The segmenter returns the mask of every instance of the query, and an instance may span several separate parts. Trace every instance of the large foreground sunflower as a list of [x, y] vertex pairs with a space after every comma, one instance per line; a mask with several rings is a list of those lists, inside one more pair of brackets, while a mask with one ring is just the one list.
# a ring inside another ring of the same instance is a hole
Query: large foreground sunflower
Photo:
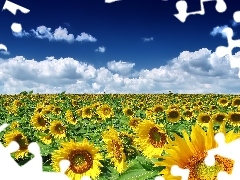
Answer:
[[104, 131], [102, 135], [103, 139], [107, 146], [108, 156], [106, 157], [110, 158], [116, 169], [119, 173], [122, 173], [126, 168], [126, 156], [124, 152], [124, 148], [122, 142], [119, 138], [118, 132], [114, 129], [113, 128], [109, 128], [109, 130]]
[[29, 144], [26, 136], [21, 132], [17, 130], [13, 130], [13, 131], [8, 132], [5, 134], [3, 139], [4, 141], [5, 146], [7, 146], [13, 141], [17, 142], [19, 145], [19, 150], [17, 150], [14, 154], [14, 156], [16, 159], [23, 158], [28, 154], [28, 146]]
[[94, 145], [89, 143], [88, 140], [84, 139], [81, 143], [79, 142], [75, 142], [71, 140], [69, 142], [65, 142], [61, 144], [61, 148], [57, 150], [54, 151], [52, 155], [52, 161], [51, 165], [52, 165], [54, 171], [60, 172], [60, 168], [59, 165], [60, 161], [66, 159], [70, 161], [70, 167], [67, 169], [66, 174], [71, 180], [78, 180], [82, 178], [84, 176], [89, 176], [93, 179], [96, 179], [99, 175], [101, 171], [100, 168], [103, 165], [98, 161], [103, 159], [100, 153], [98, 153], [98, 149], [94, 147]]
[[[231, 160], [217, 155], [215, 156], [216, 164], [213, 166], [208, 167], [204, 162], [207, 155], [207, 151], [217, 147], [217, 143], [214, 139], [213, 122], [210, 120], [208, 130], [206, 133], [198, 124], [192, 127], [191, 137], [183, 130], [183, 138], [179, 137], [180, 136], [175, 135], [175, 140], [169, 142], [169, 149], [165, 149], [168, 155], [161, 156], [164, 160], [159, 162], [155, 162], [155, 166], [167, 166], [164, 170], [159, 173], [163, 174], [165, 179], [172, 180], [179, 180], [182, 178], [171, 175], [171, 168], [173, 165], [177, 165], [181, 168], [190, 170], [189, 176], [188, 180], [203, 180], [201, 179], [210, 180], [216, 180], [217, 176], [220, 171], [226, 171], [227, 173], [231, 173], [233, 168], [234, 163], [235, 162]], [[234, 134], [233, 130], [227, 133], [225, 131], [225, 123], [221, 128], [220, 132], [224, 133], [226, 138], [226, 142], [230, 142], [238, 138], [240, 134]]]
[[164, 126], [162, 125], [156, 124], [150, 120], [143, 120], [138, 126], [136, 130], [137, 136], [136, 134], [136, 139], [134, 139], [134, 143], [139, 147], [140, 151], [142, 151], [143, 155], [147, 157], [147, 158], [151, 158], [155, 156], [156, 155], [161, 155], [168, 141], [168, 137], [164, 129]]

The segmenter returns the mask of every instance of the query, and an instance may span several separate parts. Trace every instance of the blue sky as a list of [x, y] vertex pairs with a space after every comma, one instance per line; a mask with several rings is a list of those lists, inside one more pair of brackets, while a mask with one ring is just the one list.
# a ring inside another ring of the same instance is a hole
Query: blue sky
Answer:
[[[177, 11], [175, 5], [177, 1], [147, 0], [124, 0], [108, 4], [101, 0], [77, 0], [59, 1], [53, 0], [45, 2], [39, 1], [13, 0], [12, 2], [29, 9], [29, 13], [25, 14], [18, 11], [15, 16], [7, 10], [3, 10], [0, 16], [1, 30], [0, 43], [6, 45], [9, 53], [1, 51], [0, 58], [0, 93], [9, 94], [32, 90], [36, 93], [56, 93], [64, 91], [72, 93], [166, 93], [170, 90], [177, 93], [238, 93], [240, 88], [238, 69], [230, 69], [229, 60], [225, 58], [218, 58], [214, 53], [217, 46], [227, 46], [227, 39], [221, 35], [221, 27], [228, 26], [233, 29], [235, 39], [240, 38], [238, 32], [240, 27], [233, 22], [233, 13], [240, 9], [240, 5], [229, 0], [225, 0], [228, 9], [223, 13], [218, 13], [215, 9], [215, 1], [204, 3], [205, 15], [196, 15], [188, 16], [185, 23], [180, 22], [174, 15]], [[200, 10], [200, 0], [188, 1], [188, 12]], [[15, 33], [10, 29], [12, 22], [21, 23], [23, 29], [21, 33]], [[2, 8], [5, 2], [1, 1]], [[234, 53], [239, 51], [234, 49]]]

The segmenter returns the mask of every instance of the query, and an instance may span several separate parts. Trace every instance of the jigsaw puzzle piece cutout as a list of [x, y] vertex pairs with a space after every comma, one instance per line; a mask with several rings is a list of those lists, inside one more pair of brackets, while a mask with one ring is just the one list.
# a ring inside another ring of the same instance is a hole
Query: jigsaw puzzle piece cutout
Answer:
[[204, 3], [204, 2], [215, 1], [216, 1], [215, 9], [220, 13], [221, 13], [225, 12], [227, 8], [226, 4], [224, 0], [201, 0], [200, 2], [201, 6], [201, 10], [199, 11], [191, 12], [187, 12], [188, 6], [186, 1], [185, 0], [181, 0], [177, 2], [176, 5], [175, 5], [178, 12], [179, 13], [173, 15], [182, 22], [185, 22], [187, 17], [190, 15], [197, 15], [195, 14], [203, 15], [205, 14]]
[[[233, 56], [232, 53], [233, 48], [238, 47], [240, 48], [240, 39], [236, 40], [234, 40], [232, 39], [233, 35], [233, 30], [231, 28], [227, 27], [223, 29], [222, 34], [223, 32], [226, 36], [227, 37], [228, 47], [222, 46], [218, 46], [215, 51], [216, 55], [220, 57], [227, 55], [229, 56], [230, 66], [232, 68], [240, 68], [240, 59]], [[238, 76], [240, 77], [240, 72], [239, 70]]]
[[220, 13], [221, 13], [225, 12], [227, 8], [226, 4], [224, 0], [217, 0], [217, 2], [215, 6], [216, 11]]
[[2, 10], [6, 10], [6, 9], [12, 13], [12, 14], [16, 15], [17, 10], [19, 10], [23, 13], [25, 14], [30, 12], [30, 10], [21, 6], [11, 2], [7, 0], [6, 0]]
[[[70, 166], [70, 162], [67, 160], [61, 160], [59, 166], [60, 164], [60, 172], [42, 172], [40, 177], [42, 178], [40, 179], [49, 180], [57, 179], [60, 180], [70, 180], [70, 179], [65, 173], [69, 166]], [[35, 176], [33, 176], [28, 180], [33, 180], [31, 179]]]
[[25, 164], [21, 166], [22, 171], [28, 170], [29, 172], [29, 169], [33, 169], [31, 171], [32, 174], [35, 174], [43, 172], [42, 163], [42, 158], [40, 149], [39, 145], [35, 142], [33, 142], [28, 145], [28, 151], [34, 155], [33, 159], [32, 159]]
[[233, 179], [239, 179], [239, 174], [238, 172], [240, 168], [240, 155], [239, 151], [240, 147], [240, 139], [237, 139], [229, 143], [226, 143], [225, 141], [225, 137], [223, 133], [217, 133], [214, 138], [217, 143], [218, 143], [218, 147], [213, 149], [209, 150], [207, 156], [204, 161], [207, 166], [212, 166], [215, 164], [215, 160], [214, 156], [217, 155], [228, 158], [234, 160], [234, 165], [232, 170], [232, 174], [230, 175], [226, 172], [220, 171], [217, 176], [218, 180]]
[[240, 23], [240, 11], [235, 11], [233, 15], [233, 18], [235, 22]]
[[182, 176], [182, 180], [188, 180], [189, 173], [190, 173], [189, 169], [183, 169], [176, 165], [175, 165], [171, 167], [171, 174], [174, 176]]
[[[0, 175], [3, 177], [7, 177], [12, 180], [16, 178], [16, 174], [20, 173], [20, 167], [16, 161], [11, 157], [11, 153], [14, 152], [16, 152], [19, 148], [19, 146], [17, 142], [13, 141], [6, 147], [1, 143], [0, 144]], [[5, 123], [6, 124], [1, 125], [0, 127], [0, 131], [2, 131], [9, 125]], [[9, 173], [9, 166], [13, 172], [15, 173]]]

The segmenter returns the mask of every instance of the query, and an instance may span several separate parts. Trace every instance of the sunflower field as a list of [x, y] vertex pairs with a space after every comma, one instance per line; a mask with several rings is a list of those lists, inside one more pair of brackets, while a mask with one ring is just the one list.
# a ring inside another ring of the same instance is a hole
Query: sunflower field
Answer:
[[71, 164], [65, 174], [72, 180], [79, 180], [84, 176], [89, 176], [93, 179], [106, 180], [128, 180], [132, 179], [145, 180], [150, 180], [162, 175], [167, 180], [180, 180], [181, 177], [171, 176], [170, 169], [174, 165], [190, 170], [189, 180], [216, 179], [218, 172], [222, 170], [231, 173], [234, 162], [224, 157], [215, 156], [216, 164], [210, 167], [203, 164], [208, 150], [218, 146], [213, 137], [217, 132], [224, 132], [227, 143], [240, 137], [240, 96], [236, 95], [208, 94], [176, 94], [172, 93], [166, 94], [68, 94], [64, 92], [59, 94], [33, 94], [33, 92], [24, 92], [14, 95], [0, 95], [0, 122], [10, 124], [7, 128], [0, 133], [1, 143], [6, 147], [11, 141], [16, 141], [20, 147], [18, 151], [12, 153], [12, 157], [22, 166], [34, 156], [28, 152], [28, 145], [32, 142], [37, 142], [41, 149], [41, 154], [43, 158], [43, 171], [50, 171], [59, 172], [59, 162], [64, 159], [68, 159]]

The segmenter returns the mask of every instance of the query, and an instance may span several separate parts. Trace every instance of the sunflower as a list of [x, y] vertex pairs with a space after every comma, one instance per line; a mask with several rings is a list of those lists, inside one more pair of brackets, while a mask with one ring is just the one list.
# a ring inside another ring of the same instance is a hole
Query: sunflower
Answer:
[[93, 115], [91, 106], [86, 106], [82, 108], [82, 118], [89, 118], [89, 120], [92, 116]]
[[240, 124], [240, 112], [230, 112], [228, 113], [228, 117], [227, 117], [229, 122], [234, 126], [237, 126], [235, 125], [239, 126]]
[[217, 103], [221, 106], [228, 106], [229, 101], [228, 100], [227, 98], [220, 98]]
[[141, 120], [141, 119], [136, 117], [132, 117], [129, 121], [129, 125], [134, 131], [136, 129]]
[[152, 110], [153, 112], [157, 114], [157, 113], [165, 111], [164, 110], [164, 106], [163, 106], [159, 104], [158, 104], [156, 105], [152, 108]]
[[183, 119], [188, 121], [192, 119], [194, 116], [195, 118], [195, 115], [193, 111], [191, 110], [186, 110], [182, 112], [183, 118]]
[[221, 124], [226, 121], [227, 115], [226, 113], [218, 112], [220, 113], [213, 114], [212, 119], [212, 120], [218, 124]]
[[[207, 151], [217, 147], [217, 143], [214, 138], [213, 123], [214, 122], [210, 121], [208, 129], [206, 133], [197, 123], [192, 127], [192, 131], [190, 136], [183, 130], [183, 138], [182, 138], [175, 134], [175, 140], [169, 140], [169, 146], [170, 148], [166, 150], [167, 155], [158, 157], [165, 159], [159, 162], [155, 162], [155, 166], [163, 166], [167, 167], [159, 174], [163, 174], [165, 179], [172, 180], [179, 180], [182, 178], [171, 175], [171, 166], [176, 165], [183, 169], [189, 169], [189, 175], [188, 179], [192, 180], [211, 179], [216, 180], [217, 176], [220, 171], [225, 171], [230, 174], [231, 174], [234, 165], [234, 161], [227, 158], [222, 157], [218, 155], [215, 156], [215, 160], [216, 162], [214, 166], [207, 166], [204, 161], [207, 155]], [[227, 133], [225, 131], [225, 127], [223, 127], [222, 133], [224, 133], [226, 138], [227, 143], [239, 138], [239, 134], [235, 134], [233, 130]]]
[[21, 132], [17, 130], [13, 130], [9, 132], [7, 132], [4, 136], [4, 142], [5, 146], [8, 146], [12, 141], [16, 141], [19, 145], [20, 146], [19, 150], [17, 150], [14, 154], [14, 156], [16, 159], [23, 158], [28, 154], [28, 146], [29, 144], [26, 136]]
[[234, 98], [232, 101], [232, 106], [240, 106], [240, 98]]
[[92, 107], [96, 109], [98, 107], [101, 105], [100, 102], [96, 102], [90, 106], [92, 106]]
[[211, 105], [210, 108], [210, 110], [214, 111], [218, 109], [219, 108], [215, 105]]
[[78, 117], [82, 117], [82, 108], [76, 110], [76, 115], [77, 113]]
[[74, 98], [73, 100], [72, 98], [71, 103], [73, 107], [77, 106], [78, 103], [77, 102]]
[[207, 127], [209, 122], [212, 120], [211, 115], [209, 113], [201, 112], [199, 115], [198, 113], [197, 122], [202, 125]]
[[67, 110], [65, 114], [65, 115], [67, 122], [73, 125], [76, 125], [77, 124], [77, 120], [73, 115], [72, 111], [71, 110]]
[[179, 110], [176, 108], [168, 108], [170, 109], [166, 110], [166, 119], [170, 122], [174, 123], [179, 121], [181, 118], [181, 116]]
[[129, 117], [134, 115], [134, 113], [132, 109], [128, 107], [127, 107], [123, 109], [123, 113], [127, 116], [129, 116]]
[[89, 176], [93, 179], [97, 179], [97, 178], [101, 172], [100, 167], [103, 167], [99, 160], [103, 160], [102, 154], [98, 153], [99, 150], [93, 145], [94, 144], [89, 143], [87, 139], [85, 139], [81, 142], [75, 142], [72, 140], [62, 143], [60, 148], [57, 150], [53, 151], [52, 156], [52, 161], [51, 165], [54, 171], [59, 172], [60, 172], [60, 169], [59, 164], [61, 160], [65, 160], [66, 159], [70, 161], [70, 166], [67, 170], [65, 174], [72, 180], [78, 180], [82, 178], [84, 176]]
[[18, 106], [18, 107], [22, 105], [21, 101], [19, 100], [14, 100], [13, 103], [13, 105]]
[[98, 107], [97, 109], [97, 113], [101, 118], [102, 120], [106, 120], [106, 119], [111, 117], [115, 114], [114, 113], [112, 109], [109, 105], [105, 104], [103, 105]]
[[43, 114], [47, 114], [51, 113], [54, 109], [54, 105], [49, 105], [51, 104], [47, 105], [46, 105], [42, 111]]
[[50, 135], [40, 135], [39, 137], [40, 141], [47, 145], [51, 144], [52, 142], [52, 136]]
[[55, 120], [56, 121], [52, 121], [49, 128], [50, 132], [52, 136], [57, 138], [60, 139], [65, 137], [66, 135], [66, 128], [61, 121]]
[[119, 139], [119, 135], [117, 131], [115, 129], [111, 128], [109, 128], [109, 130], [104, 131], [102, 135], [103, 141], [106, 143], [107, 147], [108, 155], [107, 157], [111, 159], [111, 161], [114, 165], [116, 169], [119, 173], [121, 173], [125, 170], [127, 166], [126, 165], [126, 156], [124, 152], [124, 148], [121, 139]]
[[52, 111], [52, 113], [56, 115], [60, 115], [62, 110], [61, 109], [60, 107], [54, 107]]
[[136, 132], [137, 134], [137, 138], [134, 139], [134, 142], [139, 148], [143, 153], [143, 155], [147, 157], [147, 158], [151, 158], [162, 153], [168, 140], [168, 137], [164, 129], [164, 125], [160, 124], [156, 124], [150, 120], [145, 120], [141, 122], [137, 128]]
[[41, 113], [36, 113], [32, 116], [31, 121], [31, 122], [34, 128], [36, 128], [38, 130], [43, 131], [47, 129], [48, 122], [47, 121]]

